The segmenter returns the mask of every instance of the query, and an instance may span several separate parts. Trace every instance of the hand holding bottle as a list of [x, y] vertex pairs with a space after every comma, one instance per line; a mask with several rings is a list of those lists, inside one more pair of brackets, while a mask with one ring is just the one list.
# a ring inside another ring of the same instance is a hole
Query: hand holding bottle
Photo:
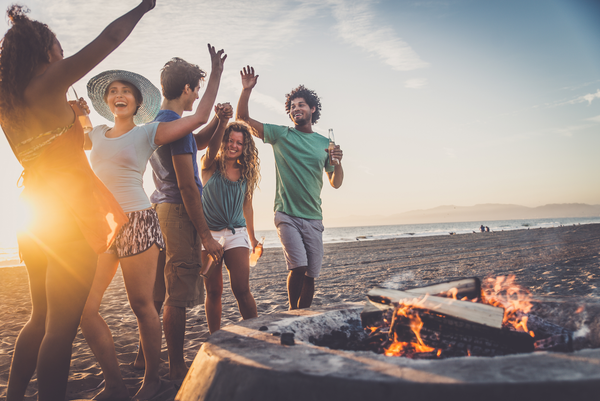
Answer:
[[256, 246], [253, 251], [250, 255], [250, 267], [254, 267], [257, 263], [259, 258], [262, 256], [265, 237], [262, 237], [260, 241]]

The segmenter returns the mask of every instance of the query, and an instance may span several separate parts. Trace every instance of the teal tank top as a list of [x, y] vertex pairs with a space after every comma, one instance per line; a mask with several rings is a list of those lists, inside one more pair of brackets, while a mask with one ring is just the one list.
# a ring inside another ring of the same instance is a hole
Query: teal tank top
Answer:
[[202, 204], [206, 221], [208, 226], [211, 231], [219, 231], [226, 228], [230, 230], [235, 234], [235, 228], [246, 227], [246, 222], [243, 213], [243, 204], [247, 186], [247, 181], [242, 178], [235, 182], [229, 180], [221, 174], [218, 168], [205, 185], [202, 192]]

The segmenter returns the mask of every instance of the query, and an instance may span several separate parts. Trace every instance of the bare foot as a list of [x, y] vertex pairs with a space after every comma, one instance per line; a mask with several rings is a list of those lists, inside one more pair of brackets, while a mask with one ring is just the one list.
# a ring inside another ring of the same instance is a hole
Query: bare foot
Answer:
[[129, 401], [130, 399], [129, 394], [125, 385], [117, 389], [118, 388], [110, 388], [110, 389], [106, 387], [99, 393], [92, 400], [103, 401]]
[[169, 375], [169, 379], [173, 382], [183, 381], [183, 380], [186, 376], [188, 372], [189, 368], [184, 364], [183, 366], [177, 368], [174, 366], [170, 366]]
[[143, 354], [140, 356], [139, 352], [135, 360], [131, 363], [130, 364], [131, 367], [136, 370], [144, 370], [145, 368], [145, 360]]
[[161, 381], [159, 377], [158, 379], [154, 380], [144, 380], [140, 389], [133, 398], [132, 401], [143, 401], [148, 400], [154, 397], [159, 392], [161, 385]]

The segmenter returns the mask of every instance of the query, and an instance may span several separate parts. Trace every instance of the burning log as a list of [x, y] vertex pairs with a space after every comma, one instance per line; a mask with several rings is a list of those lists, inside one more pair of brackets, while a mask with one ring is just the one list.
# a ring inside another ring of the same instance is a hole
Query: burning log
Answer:
[[377, 327], [383, 325], [385, 321], [391, 322], [392, 315], [395, 308], [393, 304], [385, 304], [374, 302], [367, 298], [365, 305], [360, 315], [363, 328], [364, 327]]
[[514, 283], [514, 276], [501, 276], [495, 279], [487, 278], [483, 284], [476, 278], [472, 278], [440, 283], [424, 287], [407, 289], [402, 291], [382, 288], [375, 288], [370, 291], [361, 318], [367, 339], [359, 341], [369, 349], [391, 356], [404, 356], [421, 359], [440, 358], [471, 355], [478, 356], [496, 356], [540, 350], [563, 351], [574, 351], [574, 333], [529, 313], [532, 305], [529, 291]]
[[[480, 297], [481, 293], [481, 283], [478, 277], [442, 282], [427, 286], [414, 288], [403, 290], [404, 292], [414, 294], [427, 294], [444, 297], [459, 299], [467, 298], [468, 299], [474, 299]], [[391, 322], [392, 313], [394, 309], [394, 305], [386, 300], [385, 303], [378, 302], [374, 302], [367, 298], [365, 306], [361, 314], [361, 319], [363, 327], [374, 326], [380, 326], [384, 321]]]
[[[399, 313], [395, 314], [389, 337], [390, 342], [413, 343], [421, 341], [423, 345], [437, 350], [437, 357], [462, 356], [494, 356], [511, 354], [523, 352], [530, 352], [534, 350], [534, 340], [528, 333], [513, 331], [507, 328], [497, 328], [439, 313], [435, 311], [413, 308], [407, 317]], [[414, 329], [414, 314], [418, 314], [421, 327], [417, 335]]]
[[419, 300], [416, 300], [418, 294], [395, 290], [380, 288], [376, 288], [369, 291], [368, 298], [375, 303], [379, 302], [385, 304], [398, 304], [410, 302], [416, 307], [433, 311], [439, 314], [453, 317], [495, 328], [501, 328], [505, 309], [489, 305], [467, 301], [460, 301], [453, 299], [427, 295]]
[[527, 313], [521, 315], [528, 320], [526, 320], [528, 329], [534, 333], [536, 342], [534, 344], [536, 350], [540, 350], [566, 352], [570, 352], [574, 351], [574, 336], [572, 332], [558, 325], [549, 322], [535, 315]]
[[[471, 298], [477, 298], [480, 290], [478, 279], [466, 279], [453, 282], [436, 284], [428, 287], [411, 289], [404, 291], [376, 288], [369, 291], [367, 304], [361, 315], [364, 327], [368, 326], [379, 316], [384, 323], [391, 322], [388, 338], [382, 346], [385, 350], [386, 355], [416, 355], [421, 358], [475, 355], [482, 356], [491, 356], [534, 351], [534, 340], [530, 334], [503, 328], [504, 308], [468, 301], [460, 301], [456, 299], [458, 294], [464, 297], [468, 294]], [[431, 296], [431, 291], [443, 296]], [[423, 294], [428, 294], [423, 297], [415, 297]]]

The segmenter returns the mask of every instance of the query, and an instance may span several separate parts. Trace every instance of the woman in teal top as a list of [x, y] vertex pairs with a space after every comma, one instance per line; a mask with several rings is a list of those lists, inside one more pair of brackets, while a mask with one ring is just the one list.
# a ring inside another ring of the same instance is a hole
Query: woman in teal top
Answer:
[[[202, 202], [206, 220], [213, 236], [217, 240], [224, 238], [224, 258], [218, 261], [214, 272], [204, 280], [206, 291], [205, 310], [210, 333], [220, 330], [222, 308], [221, 299], [223, 289], [222, 264], [224, 260], [229, 273], [232, 290], [236, 298], [241, 315], [245, 319], [257, 317], [257, 308], [249, 287], [249, 251], [254, 249], [258, 243], [254, 235], [252, 196], [260, 178], [258, 153], [248, 125], [242, 122], [226, 123], [232, 114], [231, 105], [217, 105], [216, 111], [220, 121], [201, 161], [201, 177], [203, 184]], [[202, 265], [208, 264], [208, 253], [202, 250]]]

